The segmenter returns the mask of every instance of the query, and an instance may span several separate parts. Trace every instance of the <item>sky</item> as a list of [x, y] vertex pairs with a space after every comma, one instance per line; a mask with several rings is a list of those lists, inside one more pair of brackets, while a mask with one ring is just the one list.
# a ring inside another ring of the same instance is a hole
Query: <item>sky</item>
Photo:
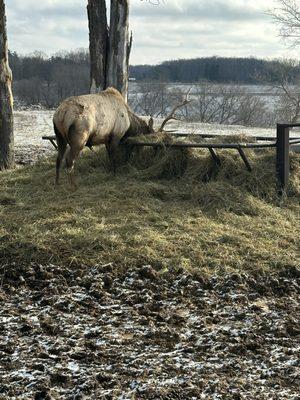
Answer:
[[[288, 47], [278, 35], [278, 27], [266, 12], [275, 8], [275, 0], [131, 0], [130, 7], [130, 27], [133, 33], [134, 41], [131, 58], [131, 64], [156, 64], [163, 61], [172, 59], [193, 58], [210, 56], [243, 57], [252, 56], [262, 58], [299, 58], [299, 52]], [[61, 50], [73, 50], [79, 48], [88, 48], [88, 24], [86, 12], [86, 0], [6, 0], [8, 34], [9, 38], [9, 48], [23, 54], [31, 53], [36, 50], [42, 51], [49, 55]]]

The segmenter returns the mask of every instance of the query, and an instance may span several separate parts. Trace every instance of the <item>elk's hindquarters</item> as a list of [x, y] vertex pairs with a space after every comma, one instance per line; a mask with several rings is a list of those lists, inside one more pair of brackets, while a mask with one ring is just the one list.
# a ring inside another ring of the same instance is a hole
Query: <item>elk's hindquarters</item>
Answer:
[[71, 125], [68, 134], [68, 140], [63, 136], [58, 129], [54, 123], [54, 129], [56, 137], [58, 149], [58, 153], [56, 163], [56, 184], [60, 183], [59, 182], [59, 178], [60, 174], [61, 164], [64, 158], [66, 152], [67, 144], [69, 144], [69, 148], [66, 155], [66, 170], [68, 174], [69, 180], [72, 186], [75, 186], [74, 177], [74, 165], [75, 161], [78, 157], [81, 151], [84, 147], [87, 142], [89, 136], [88, 132], [84, 131], [77, 130], [75, 125]]

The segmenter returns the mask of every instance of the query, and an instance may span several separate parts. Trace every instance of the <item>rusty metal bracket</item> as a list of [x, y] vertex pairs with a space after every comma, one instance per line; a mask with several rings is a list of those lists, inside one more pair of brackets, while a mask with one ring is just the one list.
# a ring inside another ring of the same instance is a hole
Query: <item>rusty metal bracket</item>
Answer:
[[58, 150], [58, 147], [56, 141], [52, 139], [49, 139], [52, 144], [56, 150], [57, 148]]

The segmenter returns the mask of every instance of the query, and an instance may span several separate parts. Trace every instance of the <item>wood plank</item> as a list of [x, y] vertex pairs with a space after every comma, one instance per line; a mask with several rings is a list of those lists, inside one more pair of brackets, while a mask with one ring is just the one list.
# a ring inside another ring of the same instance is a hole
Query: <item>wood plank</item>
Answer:
[[[215, 149], [219, 148], [220, 149], [228, 149], [249, 148], [269, 148], [276, 147], [276, 142], [272, 143], [267, 143], [262, 144], [258, 143], [204, 143], [180, 142], [174, 143], [149, 142], [134, 142], [130, 141], [130, 145], [134, 147], [161, 147], [190, 148], [204, 148], [211, 149], [209, 148]], [[126, 145], [125, 141], [122, 145]]]

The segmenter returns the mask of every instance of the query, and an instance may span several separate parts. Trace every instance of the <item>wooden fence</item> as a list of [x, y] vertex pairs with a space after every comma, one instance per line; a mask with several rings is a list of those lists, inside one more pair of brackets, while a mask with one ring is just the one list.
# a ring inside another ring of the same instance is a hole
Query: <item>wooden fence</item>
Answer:
[[[236, 149], [245, 164], [246, 168], [250, 171], [252, 171], [252, 167], [243, 149], [272, 148], [276, 148], [276, 171], [275, 171], [277, 178], [279, 195], [283, 195], [285, 193], [288, 186], [290, 169], [289, 154], [291, 145], [300, 144], [300, 137], [290, 138], [290, 129], [294, 127], [300, 127], [300, 124], [277, 124], [277, 133], [276, 137], [256, 136], [252, 137], [258, 141], [264, 142], [268, 143], [214, 143], [210, 142], [206, 143], [184, 142], [179, 142], [169, 143], [130, 141], [130, 144], [125, 142], [124, 145], [135, 147], [150, 147], [157, 148], [161, 147], [184, 148], [204, 148], [208, 149], [214, 161], [218, 165], [220, 165], [220, 159], [215, 149]], [[215, 138], [220, 135], [204, 134], [194, 134], [174, 132], [170, 134], [175, 137], [188, 137]], [[51, 142], [56, 149], [57, 147], [55, 136], [43, 136], [42, 138]]]

